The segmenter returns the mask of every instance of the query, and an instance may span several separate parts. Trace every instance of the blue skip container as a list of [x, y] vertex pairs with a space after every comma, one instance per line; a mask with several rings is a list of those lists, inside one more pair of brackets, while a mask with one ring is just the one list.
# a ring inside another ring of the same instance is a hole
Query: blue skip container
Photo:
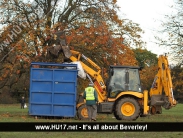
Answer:
[[77, 65], [75, 64], [63, 64], [47, 63], [33, 62], [31, 63], [30, 76], [30, 87], [29, 108], [29, 115], [40, 116], [47, 116], [68, 117], [75, 117], [76, 113], [76, 107], [77, 85], [77, 72], [78, 74]]

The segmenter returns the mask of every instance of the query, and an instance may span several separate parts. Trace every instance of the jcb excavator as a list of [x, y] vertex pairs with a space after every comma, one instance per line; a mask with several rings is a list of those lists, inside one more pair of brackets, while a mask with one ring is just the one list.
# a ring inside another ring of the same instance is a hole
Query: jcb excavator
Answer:
[[[105, 84], [101, 74], [101, 68], [97, 65], [90, 59], [84, 55], [77, 51], [72, 50], [67, 46], [65, 42], [59, 35], [57, 32], [57, 42], [61, 42], [54, 47], [52, 46], [53, 50], [49, 49], [48, 52], [58, 56], [58, 51], [62, 51], [67, 59], [68, 57], [72, 62], [77, 61], [81, 63], [82, 67], [87, 74], [87, 76], [91, 82], [93, 82], [98, 95], [99, 102], [97, 112], [100, 113], [113, 113], [117, 120], [135, 120], [141, 115], [149, 115], [150, 111], [154, 114], [162, 112], [161, 107], [168, 109], [176, 105], [176, 101], [173, 96], [172, 83], [169, 66], [168, 63], [167, 56], [159, 56], [158, 63], [159, 68], [151, 89], [150, 92], [150, 100], [148, 97], [148, 91], [146, 90], [142, 91], [139, 73], [139, 67], [127, 66], [117, 66], [111, 65], [109, 68], [109, 75], [108, 73], [109, 78]], [[87, 111], [84, 100], [81, 93], [77, 105], [77, 111], [79, 119], [84, 119], [88, 117]], [[87, 61], [92, 67], [90, 67], [84, 63], [83, 63], [81, 58]]]

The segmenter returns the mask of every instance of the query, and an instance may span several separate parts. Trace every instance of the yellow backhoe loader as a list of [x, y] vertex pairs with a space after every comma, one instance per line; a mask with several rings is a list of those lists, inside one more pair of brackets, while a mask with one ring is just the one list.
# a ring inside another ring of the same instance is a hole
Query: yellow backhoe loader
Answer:
[[[80, 62], [90, 81], [94, 83], [94, 86], [98, 94], [99, 103], [98, 106], [98, 113], [113, 113], [117, 120], [135, 120], [141, 115], [149, 115], [150, 111], [154, 114], [163, 112], [162, 111], [161, 107], [168, 109], [176, 105], [176, 101], [173, 96], [172, 83], [169, 66], [168, 63], [167, 56], [159, 56], [158, 61], [158, 65], [159, 69], [152, 86], [149, 94], [147, 90], [142, 91], [139, 73], [139, 67], [127, 66], [115, 66], [111, 65], [109, 68], [109, 77], [106, 83], [105, 83], [101, 74], [101, 68], [97, 65], [90, 59], [81, 53], [77, 51], [71, 50], [69, 48], [66, 44], [63, 39], [61, 41], [59, 35], [57, 35], [57, 42], [63, 42], [58, 44], [54, 47], [49, 48], [47, 52], [56, 55], [58, 54], [58, 51], [62, 51], [64, 53], [65, 57], [69, 59], [74, 62], [75, 61]], [[81, 93], [77, 105], [77, 111], [79, 119], [84, 119], [88, 117], [87, 111], [84, 100]], [[91, 68], [82, 61], [83, 60], [87, 61], [91, 66]]]

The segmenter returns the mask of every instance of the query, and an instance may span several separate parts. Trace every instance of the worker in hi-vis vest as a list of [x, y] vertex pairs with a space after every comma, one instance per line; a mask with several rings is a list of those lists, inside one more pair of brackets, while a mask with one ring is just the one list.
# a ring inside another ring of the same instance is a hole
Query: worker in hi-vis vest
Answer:
[[85, 87], [84, 95], [83, 96], [86, 101], [86, 104], [88, 113], [88, 117], [89, 121], [96, 121], [97, 111], [98, 96], [96, 91], [94, 87], [93, 88], [93, 83], [89, 83], [89, 85], [86, 89]]

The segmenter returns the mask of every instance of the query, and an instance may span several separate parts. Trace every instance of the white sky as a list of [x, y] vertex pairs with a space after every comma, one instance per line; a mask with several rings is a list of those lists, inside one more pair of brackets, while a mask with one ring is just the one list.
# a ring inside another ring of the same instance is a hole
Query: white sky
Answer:
[[173, 11], [172, 10], [169, 6], [173, 5], [173, 0], [117, 0], [117, 4], [121, 7], [119, 15], [123, 18], [126, 18], [131, 20], [136, 23], [140, 24], [140, 26], [145, 32], [143, 35], [143, 41], [144, 39], [147, 43], [147, 50], [148, 50], [158, 55], [168, 52], [168, 48], [163, 47], [160, 47], [154, 43], [155, 41], [154, 36], [155, 36], [157, 32], [152, 30], [157, 30], [161, 23], [161, 21], [164, 17], [165, 14], [169, 14]]

